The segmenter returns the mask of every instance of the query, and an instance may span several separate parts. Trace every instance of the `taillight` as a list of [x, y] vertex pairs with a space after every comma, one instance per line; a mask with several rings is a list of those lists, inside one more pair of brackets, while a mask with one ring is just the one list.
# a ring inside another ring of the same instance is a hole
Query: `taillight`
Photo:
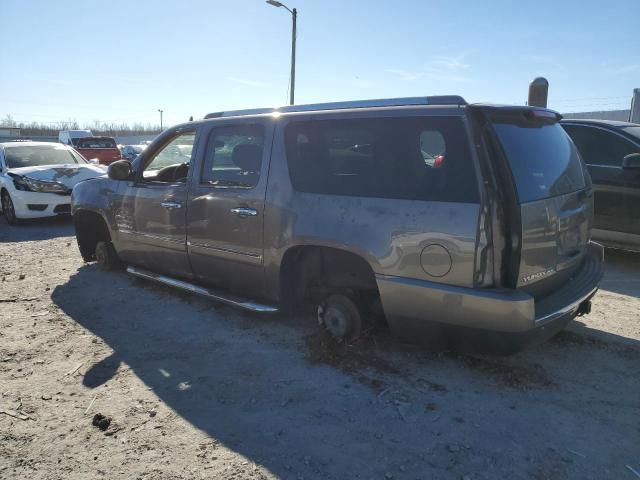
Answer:
[[444, 161], [444, 156], [442, 155], [438, 155], [434, 157], [434, 159], [433, 168], [437, 168], [441, 167]]

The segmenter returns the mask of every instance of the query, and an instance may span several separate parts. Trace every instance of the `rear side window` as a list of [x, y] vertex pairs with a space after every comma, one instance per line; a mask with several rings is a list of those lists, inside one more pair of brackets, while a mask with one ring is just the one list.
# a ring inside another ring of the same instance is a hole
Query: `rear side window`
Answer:
[[640, 151], [633, 143], [625, 139], [614, 133], [593, 127], [570, 125], [564, 125], [564, 128], [576, 144], [585, 163], [592, 165], [597, 165], [616, 166], [621, 167], [624, 156], [632, 153], [636, 153]]
[[543, 199], [576, 191], [585, 188], [585, 174], [577, 150], [561, 126], [555, 121], [536, 119], [522, 112], [515, 114], [493, 116], [493, 125], [511, 168], [521, 203]]
[[452, 117], [410, 117], [406, 118], [387, 118], [304, 121], [290, 123], [286, 130], [287, 158], [292, 185], [297, 191], [326, 194], [416, 200], [431, 200], [470, 203], [478, 202], [478, 189], [474, 166], [470, 155], [466, 133], [461, 119]]
[[264, 141], [264, 127], [260, 125], [237, 125], [233, 126], [215, 128], [209, 135], [201, 179], [201, 184], [224, 187], [250, 188], [256, 186], [259, 180], [262, 162]]

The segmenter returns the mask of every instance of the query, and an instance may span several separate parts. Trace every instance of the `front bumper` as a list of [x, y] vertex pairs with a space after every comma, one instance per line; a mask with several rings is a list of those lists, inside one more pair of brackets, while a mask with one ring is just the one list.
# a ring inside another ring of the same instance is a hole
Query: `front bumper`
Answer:
[[[14, 205], [16, 216], [20, 219], [24, 219], [41, 218], [67, 214], [70, 213], [71, 196], [48, 193], [17, 191], [11, 192], [11, 198]], [[38, 206], [36, 210], [34, 206]]]
[[389, 326], [394, 335], [438, 349], [502, 353], [510, 353], [520, 350], [530, 344], [548, 338], [563, 328], [578, 312], [579, 308], [595, 294], [604, 271], [602, 246], [591, 242], [582, 265], [564, 287], [546, 297], [538, 299], [520, 290], [476, 289], [453, 286], [425, 281], [380, 275], [376, 276], [379, 291]]

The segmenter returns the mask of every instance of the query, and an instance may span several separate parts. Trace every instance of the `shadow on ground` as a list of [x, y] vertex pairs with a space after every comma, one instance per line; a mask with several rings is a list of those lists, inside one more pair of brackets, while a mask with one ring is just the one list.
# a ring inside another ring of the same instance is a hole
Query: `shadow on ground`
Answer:
[[[595, 345], [576, 333], [567, 333], [529, 352], [505, 359], [437, 355], [383, 341], [382, 352], [397, 368], [378, 375], [375, 388], [347, 372], [307, 362], [302, 328], [291, 319], [245, 314], [201, 300], [176, 296], [161, 288], [141, 288], [122, 273], [104, 273], [91, 266], [84, 266], [63, 285], [56, 287], [51, 298], [73, 320], [95, 334], [114, 350], [113, 354], [95, 363], [84, 375], [83, 385], [95, 389], [112, 379], [123, 362], [172, 409], [192, 425], [280, 477], [329, 478], [380, 478], [400, 468], [406, 478], [460, 478], [469, 468], [492, 470], [495, 478], [549, 478], [549, 472], [559, 472], [560, 478], [583, 478], [588, 473], [604, 471], [603, 462], [623, 461], [640, 437], [631, 420], [639, 409], [640, 389], [636, 377], [624, 377], [640, 359], [638, 345], [610, 349], [604, 342]], [[581, 465], [564, 458], [567, 445], [592, 457]], [[376, 376], [376, 366], [361, 365], [357, 374]], [[598, 408], [606, 408], [606, 415], [598, 413]]]
[[3, 215], [0, 215], [0, 243], [45, 240], [54, 238], [71, 236], [75, 235], [73, 224], [70, 216], [53, 217], [40, 219], [24, 220], [18, 225], [12, 226], [7, 224]]
[[600, 289], [634, 297], [640, 297], [640, 253], [626, 251], [613, 249], [606, 249], [605, 254], [605, 275], [601, 283]]

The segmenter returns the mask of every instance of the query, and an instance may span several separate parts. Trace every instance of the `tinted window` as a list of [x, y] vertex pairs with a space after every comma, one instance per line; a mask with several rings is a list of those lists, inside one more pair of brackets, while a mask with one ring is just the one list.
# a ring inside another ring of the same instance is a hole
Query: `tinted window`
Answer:
[[391, 118], [303, 121], [290, 123], [286, 130], [287, 158], [292, 184], [297, 191], [341, 195], [419, 200], [434, 200], [471, 203], [478, 201], [478, 191], [474, 167], [469, 152], [466, 133], [460, 118], [444, 117], [412, 117], [408, 118]]
[[635, 137], [638, 140], [640, 140], [640, 126], [632, 126], [630, 127], [623, 127], [623, 129], [626, 133], [631, 135]]
[[76, 144], [77, 148], [117, 148], [115, 141], [112, 139], [98, 139], [85, 138], [81, 139], [77, 139]]
[[7, 168], [18, 168], [32, 166], [56, 165], [86, 163], [82, 157], [74, 152], [69, 147], [53, 144], [50, 146], [46, 145], [32, 146], [18, 146], [6, 147], [5, 152]]
[[262, 161], [264, 141], [264, 128], [260, 125], [239, 125], [233, 126], [216, 128], [209, 135], [201, 179], [202, 184], [216, 186], [249, 188], [257, 185], [260, 175]]
[[509, 114], [503, 117], [497, 116], [493, 118], [494, 127], [509, 162], [521, 202], [527, 202], [564, 194], [585, 188], [585, 176], [577, 150], [559, 123], [526, 118]]
[[564, 125], [565, 130], [569, 133], [579, 150], [582, 157], [587, 164], [596, 165], [600, 165], [621, 166], [623, 157], [631, 153], [640, 152], [640, 150], [629, 141], [614, 133], [593, 127], [570, 125]]

